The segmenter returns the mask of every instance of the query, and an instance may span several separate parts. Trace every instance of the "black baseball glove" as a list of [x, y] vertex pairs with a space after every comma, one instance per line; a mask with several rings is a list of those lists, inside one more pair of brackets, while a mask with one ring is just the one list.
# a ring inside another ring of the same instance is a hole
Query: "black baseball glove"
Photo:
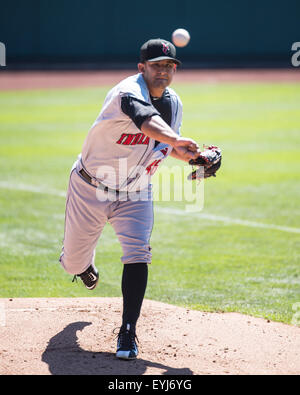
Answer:
[[188, 180], [198, 180], [209, 177], [214, 176], [215, 178], [217, 170], [220, 168], [222, 158], [221, 149], [216, 146], [208, 146], [208, 147], [204, 146], [204, 149], [196, 159], [191, 159], [189, 162], [190, 165], [199, 167], [197, 169], [192, 171], [188, 176]]

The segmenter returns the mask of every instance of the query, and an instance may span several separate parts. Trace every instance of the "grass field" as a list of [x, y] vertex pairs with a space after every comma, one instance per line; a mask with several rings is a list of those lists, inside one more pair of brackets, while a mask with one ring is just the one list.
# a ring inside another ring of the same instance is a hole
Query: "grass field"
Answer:
[[[234, 311], [290, 323], [294, 313], [293, 305], [300, 300], [299, 258], [300, 254], [300, 84], [244, 84], [174, 85], [184, 104], [184, 117], [182, 133], [200, 142], [218, 144], [223, 150], [223, 165], [217, 178], [205, 181], [205, 203], [203, 213], [212, 218], [184, 213], [184, 202], [156, 202], [155, 223], [152, 236], [153, 260], [150, 270], [147, 298], [207, 311]], [[71, 277], [64, 272], [58, 263], [64, 227], [65, 192], [67, 187], [69, 170], [81, 149], [84, 138], [99, 111], [108, 88], [0, 92], [0, 157], [1, 165], [0, 188], [0, 297], [121, 296], [120, 282], [122, 269], [120, 261], [121, 249], [110, 225], [106, 226], [97, 248], [96, 262], [101, 276], [100, 284], [92, 294], [80, 284], [72, 284]], [[169, 157], [167, 165], [175, 165], [175, 160]], [[251, 221], [238, 224], [235, 220]], [[154, 184], [159, 181], [156, 174]]]

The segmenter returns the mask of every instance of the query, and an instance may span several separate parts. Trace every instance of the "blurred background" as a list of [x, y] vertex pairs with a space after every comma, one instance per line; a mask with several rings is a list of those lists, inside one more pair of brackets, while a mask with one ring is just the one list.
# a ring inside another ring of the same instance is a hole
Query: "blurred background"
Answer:
[[170, 40], [173, 31], [177, 28], [185, 28], [190, 32], [191, 40], [187, 47], [178, 49], [178, 56], [184, 63], [184, 68], [269, 67], [290, 67], [291, 49], [293, 43], [300, 40], [300, 0], [211, 0], [207, 1], [189, 0], [153, 0], [148, 2], [115, 0], [110, 2], [101, 0], [0, 0], [0, 41], [6, 45], [7, 65], [6, 70], [21, 69], [109, 69], [131, 68], [136, 66], [140, 46], [150, 38], [158, 37]]

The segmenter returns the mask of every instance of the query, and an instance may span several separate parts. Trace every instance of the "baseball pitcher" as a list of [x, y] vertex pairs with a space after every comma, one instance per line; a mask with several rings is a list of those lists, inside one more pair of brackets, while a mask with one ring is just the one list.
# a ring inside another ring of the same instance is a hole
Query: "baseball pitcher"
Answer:
[[86, 287], [91, 290], [97, 286], [99, 275], [95, 263], [95, 251], [97, 243], [105, 224], [109, 222], [114, 229], [122, 247], [123, 255], [121, 259], [123, 264], [122, 284], [123, 306], [122, 323], [118, 336], [116, 357], [124, 359], [135, 359], [138, 353], [136, 338], [136, 324], [139, 317], [148, 279], [148, 266], [151, 262], [151, 253], [150, 240], [153, 224], [153, 206], [151, 184], [151, 178], [158, 167], [169, 155], [185, 161], [195, 163], [200, 155], [199, 145], [191, 139], [181, 137], [180, 132], [182, 117], [182, 104], [179, 97], [169, 86], [180, 62], [176, 57], [176, 50], [173, 44], [161, 39], [151, 39], [141, 47], [137, 73], [122, 81], [107, 94], [101, 111], [86, 137], [81, 153], [71, 170], [66, 205], [64, 242], [60, 260], [62, 267], [70, 274], [80, 277]]

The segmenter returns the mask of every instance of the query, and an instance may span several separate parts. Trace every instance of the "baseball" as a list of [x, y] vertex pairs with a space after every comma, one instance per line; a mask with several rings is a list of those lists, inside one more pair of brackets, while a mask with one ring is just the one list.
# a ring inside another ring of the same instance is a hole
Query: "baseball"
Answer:
[[174, 31], [172, 35], [172, 40], [175, 46], [179, 47], [183, 47], [187, 45], [189, 43], [190, 39], [190, 35], [188, 31], [184, 29], [180, 28]]

